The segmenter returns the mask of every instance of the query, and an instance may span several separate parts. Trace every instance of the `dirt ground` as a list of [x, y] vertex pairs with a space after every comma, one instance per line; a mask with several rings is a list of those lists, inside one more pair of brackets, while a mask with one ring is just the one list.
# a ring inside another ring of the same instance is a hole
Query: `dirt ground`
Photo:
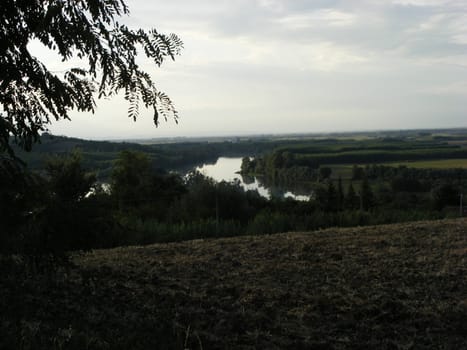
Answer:
[[33, 349], [45, 348], [68, 349], [314, 349], [467, 349], [467, 219], [458, 219], [346, 229], [330, 229], [308, 233], [288, 233], [264, 236], [251, 236], [95, 251], [73, 258], [76, 266], [49, 276], [30, 277], [14, 283], [2, 278], [3, 297], [0, 306], [5, 311], [0, 318], [0, 331], [7, 335], [0, 342], [0, 349], [14, 348]]

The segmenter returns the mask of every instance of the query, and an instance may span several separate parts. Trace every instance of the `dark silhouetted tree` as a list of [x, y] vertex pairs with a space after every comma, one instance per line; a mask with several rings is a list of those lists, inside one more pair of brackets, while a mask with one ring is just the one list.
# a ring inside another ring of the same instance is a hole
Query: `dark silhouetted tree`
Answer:
[[338, 181], [337, 194], [337, 200], [338, 210], [342, 210], [344, 209], [344, 205], [345, 197], [342, 183], [342, 179], [339, 175]]
[[18, 234], [37, 212], [42, 211], [44, 207], [44, 198], [42, 197], [47, 196], [45, 183], [41, 177], [28, 171], [26, 167], [13, 160], [5, 158], [0, 156], [0, 253], [21, 251], [24, 244], [24, 235]]
[[327, 199], [326, 206], [325, 210], [328, 211], [334, 212], [339, 210], [338, 197], [338, 193], [332, 181], [328, 181], [327, 192]]
[[359, 180], [363, 179], [363, 178], [365, 174], [364, 168], [360, 167], [361, 166], [354, 165], [352, 169], [352, 180]]
[[63, 254], [68, 250], [77, 249], [87, 249], [96, 246], [97, 236], [103, 234], [111, 220], [108, 213], [103, 209], [103, 203], [99, 203], [93, 198], [87, 198], [95, 188], [96, 178], [95, 174], [88, 171], [82, 166], [82, 157], [80, 151], [74, 151], [69, 154], [49, 158], [45, 165], [46, 178], [48, 185], [48, 193], [43, 199], [45, 205], [44, 210], [37, 215], [32, 222], [35, 227], [27, 230], [31, 241], [38, 252], [46, 253]]
[[345, 208], [350, 209], [355, 209], [359, 208], [359, 199], [356, 193], [352, 183], [350, 183], [348, 188], [346, 197], [345, 198]]
[[[41, 132], [46, 129], [51, 120], [70, 119], [69, 112], [73, 110], [95, 112], [95, 98], [109, 97], [121, 92], [129, 103], [128, 115], [133, 119], [137, 118], [140, 105], [154, 109], [154, 121], [157, 126], [161, 115], [165, 119], [172, 117], [177, 121], [178, 115], [169, 97], [159, 90], [148, 73], [142, 70], [136, 61], [137, 52], [142, 52], [159, 67], [166, 58], [175, 58], [182, 46], [181, 40], [174, 34], [166, 35], [158, 33], [154, 28], [148, 31], [130, 29], [117, 21], [119, 17], [130, 14], [124, 0], [52, 0], [48, 1], [34, 0], [1, 0], [0, 8], [0, 152], [8, 151], [13, 156], [10, 140], [12, 135], [21, 148], [29, 151]], [[31, 41], [39, 42], [66, 62], [76, 58], [80, 59], [80, 66], [55, 73], [29, 51]]]
[[320, 167], [319, 170], [319, 175], [321, 180], [324, 180], [329, 178], [332, 173], [332, 169], [328, 167]]
[[460, 194], [459, 188], [451, 183], [446, 182], [438, 185], [433, 188], [431, 192], [433, 202], [435, 209], [439, 210], [446, 206], [455, 206], [459, 204], [459, 192]]
[[373, 207], [375, 200], [374, 195], [368, 180], [366, 176], [364, 176], [361, 186], [360, 194], [362, 203], [363, 209], [367, 210]]
[[131, 207], [134, 207], [142, 203], [145, 199], [149, 197], [149, 193], [151, 186], [152, 168], [150, 158], [145, 154], [141, 152], [131, 151], [124, 151], [120, 153], [118, 158], [115, 163], [112, 174], [111, 185], [112, 193], [118, 201], [120, 209]]
[[91, 190], [96, 182], [96, 178], [95, 174], [87, 172], [82, 166], [82, 157], [80, 152], [76, 151], [66, 156], [56, 156], [48, 160], [45, 165], [46, 172], [48, 176], [52, 194], [56, 196], [58, 200], [65, 201], [77, 201], [83, 199]]

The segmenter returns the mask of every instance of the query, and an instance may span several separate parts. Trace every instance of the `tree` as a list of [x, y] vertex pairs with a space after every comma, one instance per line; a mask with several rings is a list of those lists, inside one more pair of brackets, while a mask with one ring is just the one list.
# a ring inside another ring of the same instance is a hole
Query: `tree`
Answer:
[[338, 193], [332, 181], [330, 180], [328, 181], [327, 194], [327, 198], [325, 210], [328, 211], [334, 212], [339, 210], [339, 200]]
[[265, 157], [266, 163], [265, 162], [266, 168], [266, 173], [271, 179], [274, 183], [279, 170], [283, 167], [283, 161], [282, 152], [278, 151], [275, 151]]
[[340, 211], [344, 209], [344, 205], [345, 197], [343, 188], [342, 179], [340, 175], [338, 179], [337, 196], [338, 210]]
[[45, 177], [31, 172], [25, 167], [11, 159], [0, 158], [0, 230], [0, 251], [46, 257], [50, 254], [65, 259], [66, 251], [74, 249], [82, 249], [100, 246], [105, 246], [107, 238], [115, 234], [115, 226], [112, 219], [110, 210], [103, 200], [94, 196], [87, 197], [95, 182], [95, 176], [85, 171], [81, 164], [81, 157], [77, 151], [69, 155], [57, 156], [48, 160], [45, 166]]
[[25, 230], [26, 237], [36, 252], [47, 253], [52, 253], [64, 256], [66, 251], [74, 249], [88, 249], [96, 246], [99, 236], [104, 235], [108, 237], [113, 225], [110, 213], [104, 202], [87, 194], [95, 193], [96, 187], [96, 175], [86, 170], [82, 164], [82, 157], [80, 151], [75, 150], [71, 153], [52, 157], [46, 161], [45, 170], [48, 191], [43, 197], [44, 208], [32, 218], [30, 227]]
[[364, 178], [365, 174], [364, 168], [360, 167], [361, 166], [354, 165], [352, 169], [352, 180], [360, 180]]
[[459, 204], [459, 188], [451, 183], [445, 182], [434, 187], [431, 192], [432, 197], [434, 206], [437, 210], [440, 210], [446, 206], [455, 206]]
[[374, 196], [370, 185], [367, 177], [365, 175], [364, 177], [361, 186], [360, 194], [362, 205], [364, 210], [368, 210], [373, 207], [374, 203]]
[[345, 197], [345, 207], [348, 209], [353, 210], [358, 208], [359, 207], [359, 203], [360, 201], [356, 193], [352, 183], [350, 183], [348, 187], [347, 194]]
[[96, 176], [92, 173], [88, 173], [82, 166], [82, 157], [80, 152], [74, 150], [70, 155], [62, 156], [58, 156], [48, 159], [45, 165], [45, 169], [48, 176], [52, 193], [58, 200], [71, 202], [81, 200], [91, 191], [96, 181]]
[[[158, 33], [155, 29], [145, 31], [141, 29], [133, 30], [118, 22], [117, 18], [130, 14], [124, 0], [1, 0], [0, 8], [0, 151], [14, 155], [10, 142], [11, 135], [21, 148], [29, 150], [53, 119], [70, 119], [69, 114], [71, 110], [94, 112], [97, 98], [109, 97], [123, 91], [124, 97], [129, 103], [128, 116], [135, 120], [138, 116], [140, 104], [154, 109], [154, 123], [158, 125], [160, 115], [165, 119], [172, 117], [177, 121], [178, 115], [169, 97], [158, 89], [148, 73], [140, 69], [137, 63], [137, 52], [141, 51], [159, 67], [167, 57], [172, 59], [180, 53], [182, 41], [174, 34], [166, 35]], [[45, 64], [32, 55], [28, 45], [33, 41], [37, 41], [56, 53], [65, 62], [73, 58], [80, 59], [83, 66], [68, 69], [62, 72], [51, 72]]]
[[112, 193], [118, 201], [120, 209], [141, 205], [148, 197], [151, 186], [152, 166], [150, 158], [145, 153], [133, 151], [124, 151], [120, 153], [114, 165], [112, 175], [112, 181], [111, 185]]
[[11, 252], [17, 252], [22, 244], [24, 237], [17, 233], [34, 214], [44, 206], [44, 196], [46, 196], [46, 187], [44, 181], [36, 174], [30, 172], [23, 166], [14, 160], [5, 158], [0, 156], [0, 253]]
[[241, 173], [243, 174], [247, 174], [251, 173], [252, 169], [253, 167], [254, 169], [254, 164], [250, 158], [251, 157], [244, 157], [242, 158], [241, 169]]
[[320, 167], [319, 170], [319, 176], [320, 180], [324, 180], [328, 179], [331, 175], [332, 173], [332, 169], [328, 167]]

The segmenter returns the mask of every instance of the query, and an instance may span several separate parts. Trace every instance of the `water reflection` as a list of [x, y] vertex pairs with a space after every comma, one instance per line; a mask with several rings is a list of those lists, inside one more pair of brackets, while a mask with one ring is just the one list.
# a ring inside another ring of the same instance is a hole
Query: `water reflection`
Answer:
[[272, 197], [278, 197], [283, 198], [285, 197], [303, 201], [309, 200], [311, 191], [310, 189], [301, 189], [297, 191], [296, 189], [284, 188], [267, 184], [261, 178], [248, 176], [243, 176], [238, 173], [241, 167], [242, 158], [233, 158], [221, 157], [213, 164], [205, 164], [195, 169], [212, 178], [217, 182], [224, 181], [230, 182], [236, 180], [238, 180], [241, 186], [246, 190], [256, 190], [262, 196], [269, 199]]

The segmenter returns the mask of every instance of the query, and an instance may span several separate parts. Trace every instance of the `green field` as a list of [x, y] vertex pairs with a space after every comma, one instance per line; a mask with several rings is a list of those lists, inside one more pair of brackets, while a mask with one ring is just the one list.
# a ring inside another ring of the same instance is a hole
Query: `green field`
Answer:
[[[395, 162], [381, 163], [380, 165], [392, 166], [396, 167], [403, 166], [420, 169], [454, 169], [458, 168], [467, 169], [467, 159], [445, 159], [425, 161], [415, 161]], [[352, 175], [352, 171], [353, 165], [341, 164], [333, 164], [328, 166], [332, 169], [332, 178], [337, 180], [340, 176], [344, 180], [351, 179]], [[356, 164], [364, 168], [365, 164]]]
[[446, 159], [438, 160], [422, 161], [400, 162], [396, 162], [384, 163], [384, 165], [393, 166], [405, 166], [413, 168], [440, 169], [445, 169], [460, 168], [467, 169], [467, 159]]
[[336, 180], [340, 177], [343, 181], [350, 180], [352, 179], [352, 171], [353, 165], [339, 164], [335, 164], [337, 165], [332, 165], [328, 166], [332, 169], [331, 179]]

